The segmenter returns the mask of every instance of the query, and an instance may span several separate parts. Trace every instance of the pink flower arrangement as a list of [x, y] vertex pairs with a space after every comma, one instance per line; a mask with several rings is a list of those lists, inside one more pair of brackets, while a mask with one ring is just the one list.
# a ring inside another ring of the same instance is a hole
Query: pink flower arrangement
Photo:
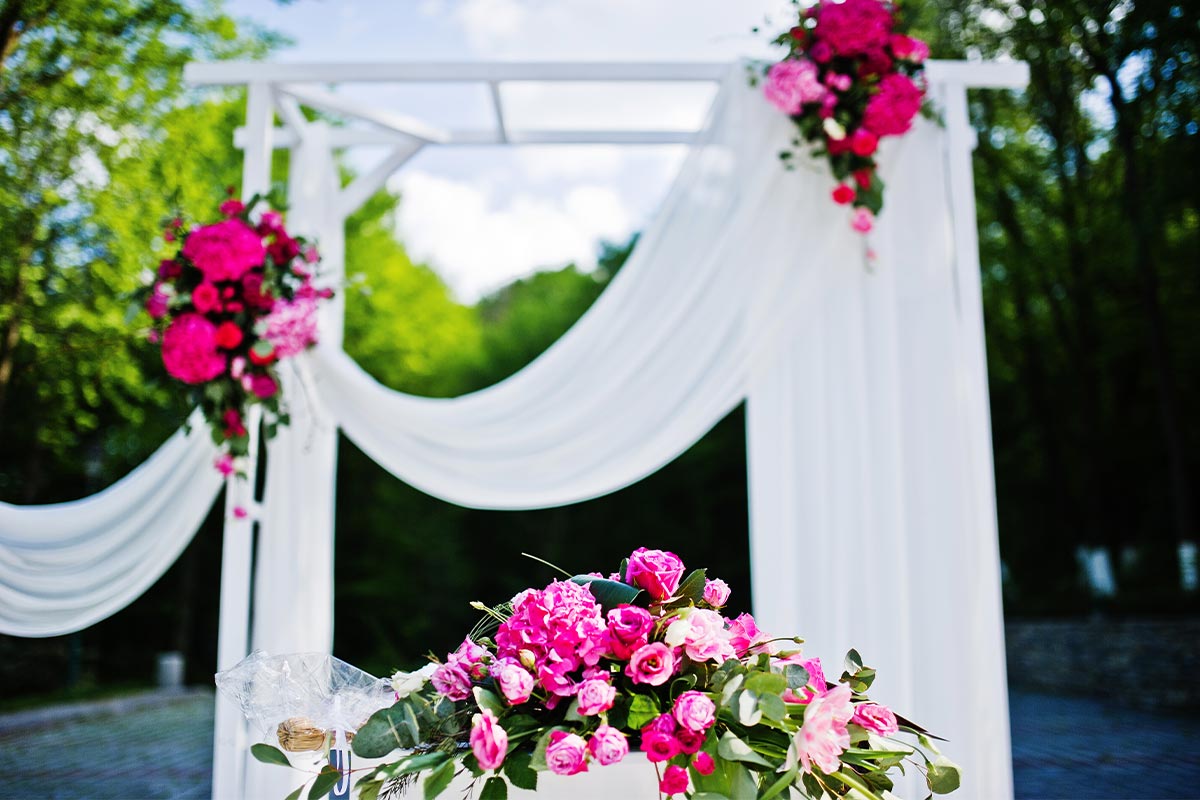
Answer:
[[821, 662], [779, 642], [799, 643], [800, 639], [775, 639], [762, 631], [749, 613], [730, 618], [721, 613], [730, 596], [729, 586], [699, 570], [687, 571], [681, 558], [667, 551], [638, 548], [615, 574], [592, 572], [520, 592], [508, 603], [486, 610], [492, 626], [481, 624], [429, 672], [429, 682], [397, 695], [396, 705], [376, 713], [357, 733], [352, 745], [361, 758], [382, 758], [397, 747], [413, 753], [362, 778], [359, 787], [377, 787], [401, 771], [434, 770], [444, 777], [456, 771], [456, 760], [485, 784], [484, 796], [504, 796], [507, 779], [535, 789], [538, 771], [570, 776], [621, 762], [635, 746], [658, 771], [662, 795], [748, 796], [781, 786], [802, 797], [841, 796], [856, 786], [891, 786], [887, 774], [905, 755], [939, 771], [934, 790], [944, 792], [957, 774], [940, 755], [936, 767], [921, 747], [897, 740], [899, 734], [920, 736], [925, 732], [865, 696], [875, 674], [852, 650], [838, 684], [828, 685]]
[[[814, 155], [826, 158], [839, 184], [832, 194], [835, 202], [852, 207], [851, 228], [864, 234], [870, 231], [883, 203], [883, 183], [878, 177], [875, 157], [881, 137], [903, 135], [909, 131], [925, 104], [924, 63], [930, 53], [927, 44], [898, 30], [901, 24], [897, 6], [890, 0], [821, 0], [801, 14], [797, 24], [774, 41], [788, 50], [784, 60], [766, 68], [764, 90], [767, 100], [794, 119], [801, 138], [815, 145]], [[796, 153], [789, 150], [781, 154], [789, 166]], [[854, 176], [856, 188], [847, 183]]]
[[333, 293], [313, 286], [310, 257], [315, 260], [315, 249], [303, 240], [290, 237], [278, 213], [266, 210], [255, 225], [250, 216], [262, 198], [255, 198], [247, 204], [229, 198], [220, 204], [221, 221], [189, 228], [179, 216], [167, 223], [168, 241], [182, 242], [172, 257], [160, 260], [152, 283], [144, 289], [142, 302], [154, 325], [147, 338], [160, 345], [164, 367], [170, 376], [197, 389], [193, 394], [229, 459], [217, 461], [223, 475], [238, 477], [233, 456], [248, 456], [249, 438], [245, 422], [250, 404], [262, 406], [267, 437], [288, 420], [280, 396], [280, 383], [276, 365], [280, 359], [296, 355], [317, 342], [317, 304]]

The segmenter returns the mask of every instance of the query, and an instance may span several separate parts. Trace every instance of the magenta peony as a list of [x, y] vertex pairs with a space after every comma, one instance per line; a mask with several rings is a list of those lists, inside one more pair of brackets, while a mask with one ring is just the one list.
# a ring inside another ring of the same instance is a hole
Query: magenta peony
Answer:
[[221, 222], [198, 228], [189, 233], [181, 252], [211, 281], [239, 280], [248, 270], [263, 263], [265, 252], [261, 239], [255, 231], [239, 219], [228, 219]]
[[226, 358], [218, 352], [216, 338], [217, 327], [201, 315], [188, 313], [177, 317], [167, 328], [163, 336], [162, 347], [162, 356], [165, 368], [170, 375], [186, 383], [199, 384], [214, 379], [226, 369]]
[[676, 765], [672, 765], [667, 767], [660, 782], [659, 788], [661, 793], [668, 796], [687, 792], [689, 785], [689, 778], [686, 768]]
[[893, 17], [888, 7], [879, 0], [845, 0], [838, 2], [823, 0], [817, 8], [817, 26], [813, 35], [819, 40], [827, 43], [838, 56], [851, 56], [881, 49], [886, 45], [893, 26]]
[[909, 77], [895, 72], [883, 78], [879, 84], [878, 93], [871, 97], [864, 110], [863, 127], [878, 136], [903, 134], [910, 129], [914, 118], [920, 110], [924, 93]]
[[767, 99], [780, 110], [790, 115], [799, 114], [805, 104], [820, 102], [826, 97], [828, 90], [820, 83], [817, 65], [806, 59], [790, 59], [772, 65], [768, 72], [764, 93]]
[[301, 352], [317, 341], [317, 304], [314, 298], [297, 298], [291, 301], [276, 303], [265, 319], [266, 323], [264, 338], [274, 344], [276, 358], [285, 358]]

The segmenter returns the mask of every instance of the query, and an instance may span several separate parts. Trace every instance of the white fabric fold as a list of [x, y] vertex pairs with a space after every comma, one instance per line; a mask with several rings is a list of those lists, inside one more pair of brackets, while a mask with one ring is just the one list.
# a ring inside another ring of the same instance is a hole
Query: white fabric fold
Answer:
[[216, 454], [202, 416], [197, 412], [190, 417], [192, 433], [177, 432], [142, 465], [106, 490], [78, 501], [44, 506], [23, 506], [0, 503], [0, 633], [30, 637], [56, 636], [79, 630], [112, 615], [142, 594], [171, 566], [190, 541], [210, 509], [223, 480], [212, 464]]

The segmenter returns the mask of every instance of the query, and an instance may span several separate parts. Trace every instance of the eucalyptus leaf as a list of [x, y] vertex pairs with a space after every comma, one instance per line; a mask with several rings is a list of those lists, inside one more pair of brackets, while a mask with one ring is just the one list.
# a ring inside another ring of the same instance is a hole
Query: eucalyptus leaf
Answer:
[[961, 769], [946, 757], [939, 755], [927, 768], [927, 782], [932, 792], [936, 794], [948, 794], [960, 788], [961, 780]]
[[797, 664], [787, 664], [784, 669], [784, 675], [788, 688], [795, 690], [800, 689], [806, 686], [810, 680], [810, 676], [806, 668]]
[[433, 800], [447, 788], [453, 779], [455, 770], [455, 763], [452, 759], [443, 763], [431, 772], [424, 782], [424, 800]]
[[788, 686], [788, 680], [784, 675], [772, 672], [755, 672], [747, 677], [745, 685], [747, 689], [751, 690], [761, 695], [780, 695]]
[[748, 744], [731, 731], [726, 731], [720, 740], [718, 746], [718, 755], [725, 760], [749, 763], [769, 768], [774, 766], [762, 756], [751, 748]]
[[738, 694], [735, 709], [736, 717], [741, 724], [750, 727], [757, 725], [763, 715], [759, 707], [758, 694], [749, 690], [744, 690]]
[[287, 795], [284, 800], [298, 800], [303, 792], [304, 789], [308, 782], [306, 782]]
[[621, 582], [598, 578], [588, 575], [576, 575], [571, 578], [572, 582], [587, 586], [598, 603], [606, 613], [622, 604], [631, 604], [640, 593], [640, 589]]
[[263, 743], [258, 743], [251, 746], [251, 753], [254, 758], [262, 763], [290, 767], [291, 763], [285, 754], [277, 748], [271, 745]]
[[336, 769], [329, 767], [320, 772], [312, 784], [307, 796], [311, 800], [317, 800], [329, 794], [341, 777], [341, 773]]
[[777, 722], [782, 722], [785, 718], [787, 714], [786, 704], [778, 694], [765, 694], [760, 697], [758, 707], [764, 717]]

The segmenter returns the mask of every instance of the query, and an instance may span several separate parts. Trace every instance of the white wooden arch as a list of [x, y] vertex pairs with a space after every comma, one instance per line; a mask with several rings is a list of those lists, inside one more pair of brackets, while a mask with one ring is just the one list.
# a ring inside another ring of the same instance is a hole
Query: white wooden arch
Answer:
[[[289, 197], [291, 226], [321, 243], [325, 274], [334, 282], [344, 278], [344, 226], [346, 218], [414, 156], [427, 146], [563, 144], [688, 144], [695, 131], [629, 128], [605, 130], [515, 130], [510, 127], [500, 86], [517, 82], [719, 82], [730, 71], [729, 63], [487, 63], [289, 63], [219, 62], [188, 64], [184, 78], [193, 85], [245, 85], [248, 91], [246, 125], [235, 133], [235, 144], [244, 151], [242, 192], [245, 198], [271, 188], [271, 154], [277, 147], [291, 150]], [[958, 291], [968, 337], [973, 450], [971, 467], [980, 482], [993, 485], [982, 302], [971, 156], [976, 137], [968, 117], [968, 88], [1022, 88], [1028, 81], [1028, 66], [1015, 62], [930, 61], [927, 72], [933, 96], [943, 111], [947, 133]], [[487, 87], [493, 107], [493, 127], [475, 130], [444, 129], [404, 114], [349, 99], [329, 87], [341, 83], [442, 83], [481, 84]], [[218, 668], [228, 668], [248, 654], [251, 638], [252, 565], [257, 507], [231, 495], [227, 501], [220, 598]], [[217, 702], [212, 797], [222, 800], [244, 796], [247, 730], [237, 708], [220, 697]], [[342, 188], [334, 156], [339, 149], [365, 145], [391, 148], [377, 165]], [[322, 309], [323, 342], [340, 347], [345, 307], [340, 297]], [[369, 127], [338, 127], [305, 119], [302, 106], [369, 123]], [[757, 548], [751, 539], [752, 574], [769, 574], [771, 554]], [[250, 485], [257, 479], [257, 415], [251, 414]], [[332, 605], [332, 585], [312, 588], [327, 595], [313, 601]], [[995, 505], [982, 511], [990, 516], [980, 528], [994, 530]], [[232, 507], [240, 504], [251, 509], [243, 519], [233, 516]], [[332, 512], [333, 481], [317, 490], [327, 493]], [[332, 436], [325, 437], [330, 461], [335, 457]], [[269, 626], [260, 609], [253, 623]], [[1012, 793], [996, 787], [998, 798]], [[276, 113], [284, 125], [275, 127]]]

